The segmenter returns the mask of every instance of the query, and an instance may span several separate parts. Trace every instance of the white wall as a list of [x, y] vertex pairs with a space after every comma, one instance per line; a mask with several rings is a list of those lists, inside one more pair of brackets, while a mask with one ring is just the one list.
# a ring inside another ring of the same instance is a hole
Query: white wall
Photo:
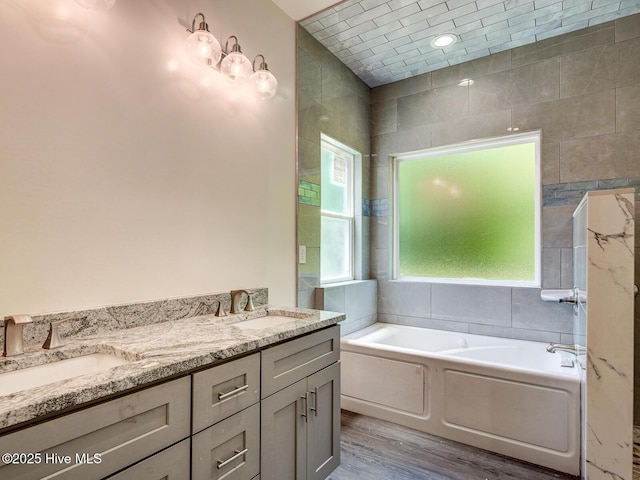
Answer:
[[[0, 314], [53, 312], [88, 307], [192, 295], [253, 286], [269, 287], [271, 303], [295, 305], [295, 23], [271, 2], [250, 0], [119, 0], [111, 11], [102, 13], [82, 9], [72, 0], [3, 0], [0, 7]], [[276, 98], [262, 103], [227, 87], [217, 73], [191, 65], [184, 53], [185, 29], [197, 12], [204, 12], [213, 34], [222, 42], [235, 33], [249, 59], [262, 52], [280, 83]]]

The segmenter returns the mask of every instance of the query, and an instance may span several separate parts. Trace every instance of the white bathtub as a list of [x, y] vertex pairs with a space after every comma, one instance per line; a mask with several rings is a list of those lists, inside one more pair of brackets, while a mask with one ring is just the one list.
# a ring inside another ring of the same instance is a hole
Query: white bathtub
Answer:
[[547, 353], [545, 343], [500, 338], [378, 323], [341, 338], [342, 380], [342, 408], [389, 421], [453, 440], [575, 475], [579, 475], [580, 435], [580, 388], [578, 367], [561, 366], [562, 355], [572, 359], [571, 354]]

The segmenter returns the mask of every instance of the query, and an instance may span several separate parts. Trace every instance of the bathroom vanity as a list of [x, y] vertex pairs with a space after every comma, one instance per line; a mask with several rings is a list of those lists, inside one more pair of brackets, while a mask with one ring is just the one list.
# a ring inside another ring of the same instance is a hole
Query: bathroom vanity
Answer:
[[324, 479], [338, 466], [340, 411], [339, 322], [344, 315], [300, 309], [265, 309], [247, 314], [225, 317], [204, 316], [77, 339], [54, 353], [30, 352], [11, 361], [30, 364], [43, 361], [43, 356], [69, 357], [106, 350], [129, 358], [129, 363], [101, 372], [0, 396], [0, 453], [15, 454], [0, 461], [0, 478], [22, 479], [58, 478], [63, 479], [195, 479]]

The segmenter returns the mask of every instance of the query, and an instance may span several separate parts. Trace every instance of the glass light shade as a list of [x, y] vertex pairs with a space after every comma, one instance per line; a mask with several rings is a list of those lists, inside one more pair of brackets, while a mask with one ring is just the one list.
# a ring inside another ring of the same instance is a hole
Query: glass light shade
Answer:
[[445, 33], [437, 36], [431, 42], [431, 46], [435, 48], [443, 48], [452, 45], [457, 42], [457, 36], [453, 34], [449, 33]]
[[76, 0], [76, 3], [86, 8], [97, 10], [108, 10], [112, 8], [116, 2], [116, 0]]
[[240, 82], [248, 80], [252, 71], [252, 65], [245, 55], [239, 52], [231, 52], [222, 60], [220, 68], [222, 73], [231, 80], [235, 82]]
[[213, 66], [217, 64], [221, 55], [221, 46], [217, 39], [208, 30], [196, 30], [186, 39], [186, 46], [187, 54], [189, 57], [195, 64], [205, 66]]
[[260, 98], [264, 100], [271, 98], [275, 95], [277, 87], [277, 80], [273, 74], [267, 70], [258, 70], [251, 75], [250, 82]]

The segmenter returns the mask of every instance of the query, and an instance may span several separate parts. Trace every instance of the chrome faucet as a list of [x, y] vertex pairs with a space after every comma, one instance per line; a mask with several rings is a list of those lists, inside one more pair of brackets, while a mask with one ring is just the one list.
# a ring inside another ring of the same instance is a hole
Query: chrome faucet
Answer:
[[240, 302], [242, 294], [247, 294], [247, 302], [244, 311], [254, 311], [255, 307], [253, 303], [253, 295], [256, 293], [245, 290], [233, 290], [230, 292], [231, 298], [231, 309], [230, 313], [233, 314], [241, 313]]
[[72, 317], [68, 317], [63, 319], [54, 321], [51, 321], [48, 335], [42, 347], [44, 349], [52, 349], [64, 346], [64, 343], [62, 339], [59, 334], [59, 325], [73, 319]]
[[4, 319], [4, 348], [3, 355], [4, 357], [19, 355], [24, 353], [23, 346], [23, 329], [24, 325], [32, 323], [31, 317], [27, 315], [23, 314], [19, 315], [6, 316]]
[[547, 348], [547, 352], [554, 353], [559, 350], [564, 351], [578, 355], [586, 352], [586, 348], [584, 346], [571, 344], [560, 344], [550, 343]]
[[216, 311], [215, 316], [219, 317], [223, 317], [227, 315], [222, 300], [221, 300], [219, 301], [218, 302], [218, 307]]

